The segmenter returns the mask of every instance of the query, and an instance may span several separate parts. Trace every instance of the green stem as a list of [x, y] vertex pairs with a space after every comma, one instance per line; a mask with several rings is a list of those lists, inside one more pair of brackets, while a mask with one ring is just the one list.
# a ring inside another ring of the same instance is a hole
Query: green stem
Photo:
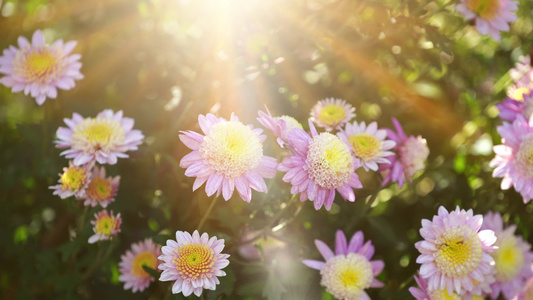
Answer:
[[82, 214], [79, 221], [76, 232], [77, 235], [80, 235], [82, 231], [83, 230], [85, 225], [85, 221], [89, 208], [88, 206], [85, 206]]
[[212, 210], [213, 209], [218, 198], [218, 196], [214, 196], [212, 201], [210, 205], [205, 213], [202, 218], [197, 228], [198, 232], [202, 233], [201, 232], [201, 228], [202, 229], [204, 224]]
[[91, 268], [86, 271], [82, 276], [82, 280], [84, 281], [88, 279], [96, 270], [100, 265], [101, 262], [105, 262], [110, 255], [114, 246], [114, 241], [112, 241], [111, 243], [110, 241], [108, 248], [107, 248], [105, 253], [102, 258], [103, 248], [102, 246], [99, 247], [99, 251], [96, 258], [94, 263], [91, 267]]

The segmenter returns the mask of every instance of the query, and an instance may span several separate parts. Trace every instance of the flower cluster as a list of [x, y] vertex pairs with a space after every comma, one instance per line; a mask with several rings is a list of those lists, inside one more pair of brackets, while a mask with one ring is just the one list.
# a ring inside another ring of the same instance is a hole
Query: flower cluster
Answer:
[[456, 10], [464, 16], [468, 20], [475, 20], [476, 27], [479, 33], [484, 35], [488, 35], [496, 41], [500, 41], [500, 32], [504, 32], [509, 31], [510, 28], [508, 23], [514, 22], [518, 19], [515, 13], [518, 9], [518, 3], [513, 0], [461, 0], [456, 6]]

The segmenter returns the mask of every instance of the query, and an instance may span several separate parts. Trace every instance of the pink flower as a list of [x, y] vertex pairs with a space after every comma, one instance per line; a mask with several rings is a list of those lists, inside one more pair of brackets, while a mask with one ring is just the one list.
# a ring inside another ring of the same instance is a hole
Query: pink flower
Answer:
[[480, 214], [474, 216], [472, 210], [465, 211], [457, 207], [455, 211], [448, 212], [442, 205], [438, 210], [438, 215], [433, 217], [432, 222], [423, 218], [420, 233], [424, 240], [418, 242], [414, 245], [421, 253], [416, 262], [421, 264], [420, 275], [427, 283], [427, 288], [429, 292], [437, 290], [447, 290], [448, 295], [452, 295], [454, 291], [461, 296], [475, 291], [475, 282], [482, 283], [491, 275], [494, 261], [489, 253], [495, 250], [494, 245], [496, 238], [492, 230], [485, 230], [479, 231], [483, 222], [483, 218]]
[[263, 126], [270, 130], [276, 135], [278, 144], [283, 148], [285, 144], [289, 144], [287, 138], [289, 133], [295, 128], [303, 129], [302, 125], [298, 121], [292, 117], [286, 115], [279, 117], [272, 117], [267, 107], [267, 113], [260, 111], [258, 112], [259, 116], [257, 119]]
[[54, 190], [53, 195], [59, 195], [63, 199], [70, 197], [74, 195], [78, 198], [84, 197], [89, 184], [92, 178], [91, 170], [94, 164], [91, 162], [82, 166], [75, 166], [72, 161], [69, 161], [69, 168], [63, 168], [63, 174], [59, 174], [60, 178], [57, 185], [49, 187], [49, 188]]
[[530, 250], [531, 246], [520, 237], [515, 235], [516, 226], [514, 224], [504, 229], [502, 217], [499, 213], [494, 213], [490, 212], [485, 215], [482, 229], [494, 230], [497, 239], [495, 245], [499, 248], [491, 254], [495, 262], [495, 275], [496, 281], [491, 285], [492, 291], [491, 298], [496, 299], [501, 292], [506, 299], [515, 299], [520, 293], [528, 278], [532, 277], [533, 254]]
[[495, 41], [500, 41], [500, 31], [506, 32], [510, 29], [509, 24], [517, 20], [517, 17], [515, 13], [518, 9], [518, 4], [512, 0], [461, 0], [461, 2], [456, 5], [456, 10], [464, 16], [468, 20], [475, 19], [476, 27], [479, 33], [485, 35], [489, 34]]
[[197, 189], [206, 181], [206, 192], [208, 196], [221, 193], [226, 201], [232, 197], [235, 187], [243, 200], [247, 202], [251, 202], [251, 188], [260, 192], [267, 192], [267, 187], [263, 178], [273, 178], [276, 172], [277, 162], [274, 158], [263, 155], [263, 143], [266, 137], [262, 134], [262, 129], [254, 128], [250, 125], [247, 126], [240, 122], [238, 118], [232, 114], [229, 122], [223, 118], [217, 118], [211, 114], [199, 115], [199, 125], [206, 136], [190, 131], [181, 131], [179, 138], [185, 145], [193, 151], [182, 158], [179, 167], [186, 168], [185, 175], [189, 177], [197, 177], [193, 185], [193, 190]]
[[315, 240], [315, 245], [325, 261], [309, 260], [303, 260], [303, 263], [307, 266], [314, 269], [320, 270], [321, 278], [321, 285], [326, 287], [326, 290], [338, 299], [363, 300], [369, 300], [370, 299], [364, 290], [368, 288], [384, 287], [383, 283], [378, 280], [374, 277], [380, 274], [384, 267], [384, 262], [381, 260], [371, 260], [375, 250], [370, 240], [363, 244], [364, 238], [362, 231], [359, 231], [354, 234], [348, 243], [346, 237], [342, 231], [338, 230], [336, 234], [335, 253], [323, 242], [319, 240]]
[[494, 168], [493, 177], [498, 178], [503, 177], [501, 184], [501, 189], [506, 190], [513, 186], [517, 192], [522, 195], [524, 203], [528, 203], [533, 197], [533, 118], [529, 118], [529, 124], [524, 117], [519, 114], [513, 123], [509, 123], [505, 122], [500, 126], [497, 129], [501, 136], [503, 144], [494, 146], [493, 149], [496, 154], [495, 158], [490, 162], [490, 166]]
[[318, 134], [311, 121], [309, 121], [312, 136], [300, 129], [293, 129], [289, 135], [289, 142], [294, 155], [283, 160], [278, 169], [286, 173], [283, 178], [284, 181], [292, 184], [291, 194], [300, 193], [300, 201], [310, 200], [314, 202], [316, 211], [325, 205], [326, 211], [330, 209], [334, 200], [336, 189], [343, 198], [351, 202], [355, 202], [355, 195], [352, 188], [363, 188], [359, 178], [355, 172], [358, 162], [351, 154], [348, 146], [338, 137], [326, 132]]
[[87, 187], [85, 191], [85, 195], [78, 198], [84, 201], [84, 205], [94, 207], [100, 204], [104, 209], [110, 203], [114, 201], [116, 196], [120, 180], [120, 176], [110, 177], [106, 177], [106, 172], [104, 167], [93, 166], [92, 174], [92, 178]]
[[71, 41], [64, 44], [61, 38], [50, 45], [45, 44], [44, 37], [41, 31], [38, 30], [34, 32], [31, 43], [22, 35], [18, 39], [18, 43], [19, 49], [13, 46], [5, 49], [0, 57], [0, 73], [5, 74], [0, 80], [3, 85], [12, 88], [12, 92], [17, 92], [24, 91], [25, 95], [31, 94], [31, 97], [35, 98], [38, 105], [42, 105], [47, 98], [55, 99], [57, 96], [57, 88], [65, 90], [72, 89], [75, 85], [75, 80], [79, 80], [84, 77], [79, 71], [82, 65], [79, 61], [81, 55], [77, 54], [69, 55], [76, 45], [77, 41]]
[[499, 117], [504, 120], [511, 121], [511, 122], [515, 120], [517, 115], [519, 114], [523, 116], [527, 119], [532, 115], [533, 111], [533, 89], [530, 91], [524, 92], [519, 100], [507, 98], [501, 103], [495, 104], [499, 110]]
[[131, 249], [121, 256], [121, 262], [119, 263], [120, 271], [119, 281], [124, 282], [124, 289], [126, 290], [131, 289], [134, 293], [138, 291], [142, 291], [146, 289], [154, 279], [154, 278], [143, 269], [144, 266], [157, 270], [159, 264], [158, 257], [162, 254], [160, 250], [160, 246], [156, 244], [149, 237], [143, 241], [131, 245]]
[[406, 136], [400, 123], [394, 118], [392, 120], [397, 132], [387, 129], [388, 138], [396, 142], [396, 146], [392, 149], [397, 151], [396, 155], [391, 156], [386, 158], [392, 163], [389, 165], [383, 165], [380, 168], [381, 171], [387, 171], [381, 186], [384, 186], [390, 182], [397, 182], [399, 187], [401, 189], [405, 181], [412, 182], [411, 180], [416, 173], [425, 167], [425, 163], [429, 154], [429, 150], [425, 139], [420, 136], [416, 137], [412, 135], [410, 136]]
[[115, 217], [112, 210], [110, 215], [107, 210], [103, 210], [96, 214], [95, 215], [95, 220], [91, 221], [91, 223], [94, 227], [93, 226], [93, 230], [95, 234], [90, 237], [88, 241], [91, 244], [95, 243], [99, 241], [109, 240], [120, 232], [120, 226], [122, 221], [119, 213]]
[[445, 300], [443, 299], [452, 300], [461, 300], [461, 297], [455, 293], [448, 295], [448, 292], [445, 290], [438, 290], [428, 291], [427, 286], [427, 281], [420, 277], [415, 275], [414, 278], [419, 287], [419, 288], [414, 287], [410, 287], [409, 290], [412, 296], [417, 300]]
[[312, 108], [311, 113], [311, 121], [315, 122], [318, 127], [324, 128], [328, 131], [336, 130], [339, 129], [355, 117], [355, 108], [341, 99], [327, 98], [320, 101]]
[[230, 255], [221, 253], [224, 247], [224, 240], [213, 237], [209, 238], [208, 234], [204, 233], [200, 236], [196, 229], [192, 235], [187, 232], [176, 231], [176, 241], [172, 240], [167, 240], [167, 245], [162, 247], [162, 255], [158, 257], [162, 262], [158, 268], [163, 271], [159, 279], [161, 281], [175, 281], [172, 287], [172, 294], [181, 293], [186, 297], [193, 293], [198, 297], [202, 294], [203, 289], [215, 290], [216, 285], [220, 283], [218, 277], [227, 275], [222, 269], [229, 265], [228, 256]]
[[95, 160], [101, 164], [116, 164], [118, 158], [125, 158], [130, 157], [124, 152], [132, 150], [137, 150], [144, 137], [140, 130], [132, 130], [134, 123], [133, 119], [123, 117], [123, 112], [119, 111], [115, 114], [111, 109], [106, 109], [98, 114], [96, 118], [83, 118], [80, 114], [74, 113], [72, 119], [63, 119], [69, 128], [59, 127], [56, 134], [58, 139], [55, 141], [57, 148], [71, 148], [60, 153], [70, 159], [74, 159], [74, 165], [80, 165]]

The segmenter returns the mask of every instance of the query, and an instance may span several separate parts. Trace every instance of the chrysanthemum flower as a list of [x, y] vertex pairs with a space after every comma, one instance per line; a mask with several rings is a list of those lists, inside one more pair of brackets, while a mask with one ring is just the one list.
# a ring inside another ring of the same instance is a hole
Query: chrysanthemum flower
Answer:
[[339, 129], [343, 126], [353, 118], [355, 117], [355, 108], [341, 99], [327, 98], [320, 101], [312, 108], [311, 113], [311, 120], [317, 124], [317, 126], [324, 128], [328, 131]]
[[372, 122], [367, 127], [364, 121], [360, 123], [355, 121], [353, 124], [348, 123], [344, 129], [336, 134], [348, 144], [352, 152], [367, 172], [369, 170], [378, 171], [378, 164], [390, 164], [390, 161], [386, 157], [394, 155], [394, 153], [388, 150], [392, 149], [396, 144], [396, 142], [391, 140], [386, 140], [387, 135], [387, 131], [383, 129], [378, 129], [376, 122]]
[[504, 120], [513, 121], [515, 120], [517, 115], [520, 114], [527, 119], [532, 115], [533, 111], [533, 89], [530, 91], [524, 92], [519, 99], [515, 99], [507, 98], [501, 103], [495, 104], [499, 110], [499, 117]]
[[512, 0], [461, 0], [461, 2], [456, 5], [456, 10], [464, 16], [468, 20], [475, 19], [476, 27], [479, 33], [486, 35], [490, 35], [495, 41], [500, 41], [500, 31], [506, 32], [510, 29], [509, 24], [517, 20], [517, 17], [515, 13], [518, 9], [518, 4]]
[[118, 158], [125, 158], [130, 157], [124, 152], [132, 150], [137, 150], [144, 137], [140, 130], [132, 130], [134, 123], [133, 119], [123, 117], [123, 112], [119, 111], [115, 114], [111, 109], [106, 109], [98, 114], [96, 118], [83, 118], [80, 114], [74, 113], [72, 119], [63, 119], [69, 128], [59, 127], [56, 134], [59, 139], [55, 141], [57, 148], [71, 148], [60, 153], [70, 159], [74, 159], [74, 165], [80, 165], [95, 160], [101, 164], [115, 164]]
[[294, 128], [298, 128], [303, 129], [302, 125], [298, 121], [292, 117], [284, 115], [280, 117], [272, 117], [267, 107], [267, 113], [260, 111], [258, 112], [259, 116], [257, 119], [260, 123], [262, 125], [273, 132], [276, 135], [278, 144], [283, 148], [285, 144], [288, 144], [287, 136]]
[[267, 187], [263, 178], [273, 178], [276, 172], [277, 162], [274, 158], [263, 155], [263, 143], [266, 137], [259, 128], [254, 128], [250, 125], [247, 126], [240, 122], [238, 118], [232, 114], [230, 121], [216, 117], [212, 114], [198, 116], [200, 127], [206, 136], [190, 131], [181, 131], [179, 138], [185, 145], [193, 151], [182, 158], [179, 167], [186, 168], [185, 175], [189, 177], [197, 177], [193, 185], [193, 190], [197, 189], [206, 181], [206, 192], [208, 196], [222, 193], [224, 199], [229, 200], [233, 194], [235, 188], [244, 201], [251, 202], [251, 188], [260, 192], [267, 192]]
[[378, 280], [374, 277], [380, 274], [384, 267], [384, 262], [381, 260], [371, 260], [375, 250], [370, 240], [364, 243], [364, 237], [362, 231], [358, 231], [353, 235], [348, 243], [346, 237], [342, 231], [338, 230], [336, 234], [335, 253], [323, 242], [319, 240], [315, 240], [315, 244], [325, 261], [309, 260], [303, 260], [303, 263], [308, 267], [319, 270], [322, 277], [321, 284], [330, 293], [338, 299], [349, 300], [370, 299], [365, 290], [369, 288], [384, 287], [383, 283]]
[[103, 210], [96, 214], [95, 215], [95, 220], [91, 221], [91, 223], [94, 227], [93, 226], [93, 230], [95, 234], [90, 237], [88, 241], [91, 244], [95, 243], [98, 241], [108, 240], [120, 232], [120, 226], [122, 221], [119, 212], [115, 217], [112, 210], [110, 215], [107, 210]]
[[31, 97], [35, 98], [38, 105], [42, 105], [47, 98], [57, 98], [57, 88], [65, 90], [69, 90], [75, 86], [75, 80], [79, 80], [84, 77], [79, 71], [82, 65], [79, 61], [81, 55], [77, 54], [69, 55], [76, 45], [77, 41], [72, 41], [65, 43], [60, 39], [49, 45], [45, 44], [44, 36], [40, 30], [34, 32], [31, 43], [22, 35], [18, 39], [18, 43], [19, 49], [13, 46], [5, 49], [0, 57], [0, 73], [5, 74], [0, 80], [3, 85], [12, 88], [12, 92], [17, 92], [24, 91], [25, 95], [31, 94]]
[[277, 169], [286, 173], [283, 178], [284, 181], [292, 184], [291, 194], [300, 193], [300, 201], [310, 200], [314, 202], [314, 206], [317, 211], [324, 205], [327, 210], [331, 208], [335, 195], [336, 189], [344, 199], [351, 202], [355, 202], [355, 195], [352, 188], [363, 188], [355, 171], [358, 166], [358, 162], [351, 154], [347, 144], [338, 137], [326, 132], [318, 134], [311, 121], [309, 121], [312, 136], [300, 129], [294, 129], [289, 135], [290, 146], [293, 151], [294, 155], [283, 160]]
[[427, 291], [446, 290], [449, 296], [455, 291], [459, 296], [474, 291], [474, 282], [484, 282], [487, 276], [491, 274], [494, 261], [489, 253], [495, 250], [493, 245], [496, 240], [493, 230], [485, 230], [479, 231], [484, 219], [480, 214], [474, 216], [472, 210], [460, 210], [458, 206], [455, 211], [448, 212], [442, 205], [438, 210], [438, 215], [433, 217], [432, 222], [423, 218], [420, 233], [424, 239], [414, 245], [421, 253], [416, 262], [421, 264], [420, 275], [428, 284]]
[[533, 197], [533, 118], [529, 118], [529, 122], [521, 115], [517, 115], [516, 120], [512, 123], [503, 122], [503, 125], [496, 127], [502, 139], [503, 144], [494, 146], [493, 149], [496, 154], [495, 158], [491, 160], [490, 166], [494, 168], [493, 177], [498, 178], [503, 177], [501, 184], [501, 189], [506, 190], [513, 186], [517, 192], [522, 195], [524, 203], [528, 203]]
[[533, 85], [533, 68], [531, 64], [531, 60], [530, 56], [521, 56], [518, 61], [515, 65], [515, 67], [509, 70], [509, 73], [514, 82], [516, 86], [523, 87], [527, 87]]
[[93, 166], [92, 174], [92, 178], [87, 187], [85, 191], [85, 195], [78, 198], [84, 200], [84, 206], [90, 206], [94, 207], [100, 204], [104, 209], [110, 203], [114, 201], [114, 197], [116, 196], [120, 180], [120, 176], [110, 177], [106, 177], [106, 172], [104, 167]]
[[389, 165], [380, 165], [380, 171], [387, 171], [387, 172], [382, 183], [383, 186], [390, 182], [397, 182], [399, 187], [401, 189], [405, 181], [412, 182], [411, 180], [416, 173], [424, 168], [429, 152], [426, 140], [420, 136], [416, 137], [412, 135], [406, 136], [400, 123], [394, 118], [392, 120], [397, 132], [387, 129], [388, 138], [396, 142], [396, 146], [392, 150], [396, 150], [396, 154], [386, 158], [392, 163]]
[[132, 244], [131, 249], [121, 256], [121, 261], [119, 264], [120, 272], [119, 281], [124, 282], [124, 289], [126, 290], [131, 289], [134, 293], [138, 291], [142, 291], [147, 288], [154, 279], [154, 278], [142, 268], [145, 266], [157, 270], [158, 264], [159, 266], [158, 258], [161, 254], [160, 246], [156, 244], [149, 237], [143, 241]]
[[91, 170], [94, 164], [91, 162], [81, 166], [77, 166], [71, 161], [69, 161], [69, 168], [63, 168], [63, 174], [59, 174], [60, 178], [57, 185], [49, 187], [49, 188], [54, 190], [53, 195], [59, 195], [63, 199], [67, 198], [74, 195], [78, 198], [84, 197], [89, 184], [92, 178]]
[[449, 295], [447, 290], [438, 290], [428, 291], [427, 284], [426, 280], [420, 277], [415, 275], [414, 277], [417, 284], [418, 284], [419, 288], [414, 287], [410, 287], [409, 290], [412, 296], [417, 300], [462, 300], [458, 294], [454, 292], [450, 295]]
[[176, 294], [181, 292], [185, 296], [189, 296], [192, 292], [197, 296], [201, 295], [203, 289], [215, 290], [216, 285], [220, 283], [218, 278], [227, 274], [221, 270], [229, 264], [228, 256], [230, 255], [221, 253], [224, 247], [224, 240], [213, 237], [209, 238], [208, 234], [204, 233], [200, 236], [196, 229], [192, 235], [187, 232], [176, 231], [176, 241], [172, 240], [167, 240], [167, 245], [162, 247], [163, 254], [157, 258], [163, 261], [159, 266], [159, 270], [163, 270], [159, 279], [161, 281], [175, 281], [172, 287], [172, 293]]
[[489, 229], [494, 231], [497, 238], [495, 245], [499, 248], [491, 254], [495, 261], [495, 275], [496, 281], [491, 285], [492, 291], [491, 298], [496, 299], [501, 292], [506, 299], [514, 299], [518, 296], [526, 282], [533, 274], [531, 269], [533, 261], [533, 254], [530, 250], [531, 246], [520, 237], [515, 235], [516, 226], [514, 224], [504, 229], [502, 217], [499, 213], [495, 213], [489, 212], [484, 218], [482, 229]]

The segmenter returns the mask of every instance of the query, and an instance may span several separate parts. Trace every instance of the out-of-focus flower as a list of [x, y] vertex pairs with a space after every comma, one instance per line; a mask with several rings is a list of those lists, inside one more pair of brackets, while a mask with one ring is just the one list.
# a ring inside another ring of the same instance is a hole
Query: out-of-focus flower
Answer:
[[282, 180], [292, 184], [291, 194], [300, 193], [300, 201], [310, 200], [314, 202], [314, 206], [317, 211], [324, 205], [327, 210], [331, 208], [335, 195], [336, 189], [344, 199], [352, 202], [355, 201], [355, 195], [352, 188], [363, 188], [359, 178], [355, 172], [358, 162], [351, 154], [348, 145], [338, 137], [326, 132], [318, 134], [311, 121], [309, 121], [312, 136], [300, 129], [293, 129], [289, 135], [289, 142], [294, 155], [283, 160], [278, 167], [279, 171], [286, 172]]
[[230, 255], [221, 253], [224, 247], [224, 240], [213, 237], [209, 238], [208, 234], [204, 233], [200, 236], [196, 229], [192, 235], [187, 232], [176, 231], [176, 241], [172, 240], [167, 240], [167, 245], [162, 247], [162, 255], [157, 258], [163, 261], [159, 266], [159, 270], [163, 270], [159, 279], [161, 281], [175, 281], [172, 287], [172, 293], [176, 294], [181, 292], [184, 296], [188, 296], [193, 293], [197, 296], [201, 295], [203, 289], [215, 290], [216, 285], [220, 283], [218, 278], [227, 274], [221, 270], [229, 264], [228, 256]]
[[512, 98], [507, 98], [501, 103], [495, 104], [499, 110], [499, 117], [504, 120], [511, 121], [511, 122], [515, 120], [517, 115], [519, 114], [523, 116], [527, 119], [529, 119], [533, 112], [533, 89], [530, 91], [524, 92], [521, 96], [520, 100], [510, 99]]
[[118, 158], [125, 158], [130, 157], [124, 152], [132, 150], [137, 150], [144, 137], [140, 130], [132, 130], [134, 123], [134, 119], [123, 117], [123, 111], [114, 112], [110, 109], [106, 109], [98, 114], [96, 118], [83, 118], [80, 114], [74, 113], [72, 119], [63, 119], [69, 128], [59, 127], [56, 134], [58, 139], [55, 141], [57, 148], [71, 148], [60, 153], [70, 159], [74, 159], [74, 165], [80, 165], [95, 160], [101, 164], [115, 164]]
[[358, 231], [353, 235], [348, 243], [346, 237], [342, 231], [338, 230], [336, 234], [335, 253], [323, 242], [319, 240], [315, 240], [315, 245], [325, 261], [309, 260], [303, 260], [303, 263], [308, 267], [319, 270], [322, 277], [321, 284], [330, 293], [338, 299], [344, 299], [357, 300], [370, 299], [365, 290], [369, 288], [384, 287], [383, 283], [378, 280], [374, 277], [380, 274], [384, 267], [384, 262], [381, 260], [371, 260], [375, 250], [370, 240], [364, 243], [364, 237], [362, 231]]
[[416, 137], [412, 135], [406, 136], [400, 123], [394, 118], [392, 120], [397, 133], [387, 128], [388, 138], [396, 142], [396, 146], [392, 149], [396, 151], [396, 154], [386, 158], [392, 163], [389, 165], [381, 165], [379, 170], [387, 172], [382, 183], [383, 186], [390, 182], [397, 182], [399, 187], [402, 188], [405, 181], [412, 182], [411, 180], [414, 175], [425, 167], [425, 163], [429, 155], [429, 151], [426, 140], [420, 136]]
[[317, 124], [317, 126], [324, 128], [328, 131], [336, 130], [341, 128], [343, 126], [353, 118], [355, 117], [355, 108], [341, 99], [327, 98], [320, 101], [312, 108], [311, 113], [311, 120]]
[[78, 198], [84, 197], [90, 181], [91, 181], [92, 175], [91, 170], [94, 165], [95, 164], [91, 162], [81, 166], [77, 166], [71, 161], [69, 161], [69, 168], [63, 168], [63, 174], [59, 174], [60, 178], [59, 180], [59, 184], [54, 186], [50, 186], [49, 188], [54, 190], [53, 195], [57, 195], [64, 199], [74, 195]]
[[517, 299], [520, 300], [532, 300], [533, 298], [533, 277], [529, 279], [523, 287], [522, 290]]
[[367, 172], [369, 170], [378, 171], [378, 164], [385, 164], [390, 165], [390, 161], [386, 158], [395, 154], [388, 150], [392, 149], [396, 144], [396, 142], [391, 140], [386, 140], [387, 135], [387, 131], [383, 129], [378, 129], [376, 122], [372, 122], [367, 127], [364, 121], [360, 123], [355, 122], [352, 124], [348, 123], [344, 129], [336, 134], [349, 145], [354, 155]]
[[418, 284], [419, 288], [414, 287], [410, 287], [409, 290], [412, 296], [417, 300], [462, 300], [458, 294], [454, 292], [450, 295], [449, 295], [447, 290], [438, 290], [428, 291], [427, 284], [426, 280], [420, 277], [415, 275], [414, 277], [417, 284]]
[[507, 32], [510, 28], [508, 23], [512, 23], [518, 19], [515, 13], [518, 9], [518, 4], [512, 0], [463, 0], [458, 4], [456, 6], [456, 10], [464, 16], [468, 20], [474, 19], [475, 21], [478, 32], [484, 35], [490, 35], [495, 41], [500, 41], [500, 32]]
[[45, 44], [44, 37], [40, 29], [33, 33], [31, 44], [25, 37], [21, 36], [18, 39], [18, 43], [19, 49], [13, 46], [5, 49], [0, 57], [0, 73], [6, 75], [0, 79], [0, 83], [8, 87], [12, 87], [12, 92], [17, 92], [24, 91], [25, 95], [31, 94], [31, 97], [35, 98], [38, 105], [42, 105], [47, 98], [55, 99], [57, 96], [57, 89], [69, 90], [75, 86], [75, 80], [79, 80], [83, 78], [80, 69], [82, 65], [79, 61], [81, 55], [77, 54], [69, 55], [76, 45], [77, 41], [70, 41], [64, 44], [61, 38], [50, 45]]
[[474, 291], [474, 282], [484, 282], [487, 276], [491, 276], [494, 261], [489, 253], [493, 251], [496, 238], [492, 230], [485, 230], [479, 231], [483, 221], [482, 215], [473, 215], [472, 210], [465, 211], [457, 207], [455, 211], [448, 212], [442, 205], [438, 210], [438, 215], [433, 217], [432, 222], [423, 218], [420, 233], [424, 240], [418, 242], [414, 245], [421, 253], [416, 262], [421, 264], [420, 275], [427, 283], [427, 290], [431, 292], [437, 290], [446, 290], [450, 297], [454, 291], [460, 296]]
[[528, 203], [533, 197], [533, 118], [528, 122], [522, 115], [518, 115], [513, 123], [504, 122], [503, 125], [496, 127], [502, 139], [503, 144], [494, 146], [493, 149], [496, 155], [490, 162], [490, 166], [495, 168], [492, 175], [496, 178], [503, 178], [501, 184], [501, 189], [506, 190], [513, 186], [518, 193], [520, 193], [523, 198], [524, 203]]
[[530, 250], [531, 246], [520, 237], [515, 235], [516, 226], [514, 224], [504, 229], [502, 217], [499, 213], [494, 213], [490, 212], [485, 215], [483, 224], [481, 228], [486, 229], [493, 230], [497, 238], [495, 245], [499, 248], [492, 253], [495, 263], [495, 275], [496, 281], [491, 285], [492, 291], [491, 298], [496, 299], [501, 292], [506, 299], [514, 299], [518, 296], [526, 282], [533, 274], [531, 269], [533, 265], [533, 254]]
[[94, 227], [93, 226], [93, 230], [95, 234], [90, 237], [88, 241], [91, 244], [95, 243], [99, 241], [108, 240], [120, 232], [120, 226], [122, 221], [119, 212], [115, 217], [112, 210], [110, 215], [107, 210], [103, 210], [96, 214], [95, 215], [95, 220], [91, 221], [91, 223]]
[[120, 272], [119, 281], [124, 282], [124, 289], [126, 290], [131, 289], [134, 293], [138, 291], [142, 291], [147, 288], [154, 279], [154, 278], [142, 268], [145, 266], [157, 270], [158, 264], [158, 258], [161, 254], [160, 246], [156, 244], [149, 237], [143, 241], [138, 242], [131, 245], [131, 249], [127, 250], [125, 254], [121, 256], [121, 261], [119, 264]]
[[303, 129], [302, 125], [298, 121], [292, 117], [284, 115], [280, 117], [272, 117], [267, 107], [267, 113], [260, 111], [258, 112], [259, 116], [257, 119], [260, 123], [262, 125], [273, 132], [277, 138], [278, 143], [283, 149], [285, 144], [288, 144], [287, 136], [294, 128], [298, 128]]
[[[238, 253], [243, 257], [247, 259], [254, 260], [259, 260], [263, 257], [265, 260], [269, 260], [272, 254], [277, 251], [286, 247], [286, 243], [276, 238], [277, 237], [265, 236], [263, 235], [259, 238], [252, 242], [241, 245], [238, 249]], [[260, 233], [259, 231], [254, 232], [246, 228], [242, 237], [242, 241], [245, 241], [251, 238]]]
[[252, 194], [251, 189], [261, 192], [267, 192], [267, 187], [263, 178], [273, 178], [276, 172], [277, 162], [274, 158], [263, 155], [263, 143], [266, 137], [262, 134], [262, 129], [244, 125], [237, 117], [232, 114], [230, 121], [209, 114], [198, 116], [200, 127], [206, 136], [190, 131], [181, 131], [179, 138], [185, 145], [193, 151], [182, 158], [179, 167], [186, 168], [185, 175], [189, 177], [196, 177], [192, 190], [198, 189], [206, 180], [206, 192], [208, 196], [222, 193], [224, 199], [229, 200], [236, 188], [243, 201], [250, 202]]
[[94, 207], [100, 204], [104, 209], [110, 203], [114, 201], [114, 197], [116, 196], [120, 180], [120, 176], [110, 177], [106, 177], [106, 171], [104, 167], [93, 166], [92, 174], [92, 178], [87, 187], [85, 191], [85, 195], [80, 197], [80, 199], [84, 200], [84, 205]]

